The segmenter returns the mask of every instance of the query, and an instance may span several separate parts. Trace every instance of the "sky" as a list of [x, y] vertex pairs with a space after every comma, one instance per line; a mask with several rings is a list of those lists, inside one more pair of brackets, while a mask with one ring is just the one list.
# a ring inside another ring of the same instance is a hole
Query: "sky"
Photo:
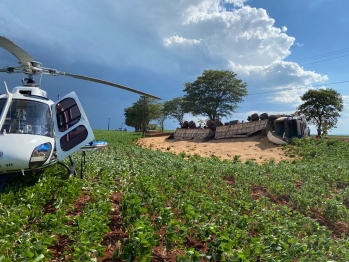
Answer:
[[[184, 83], [195, 81], [206, 69], [233, 70], [239, 79], [247, 83], [248, 94], [235, 113], [222, 121], [245, 120], [253, 113], [266, 113], [271, 114], [294, 113], [301, 102], [300, 96], [311, 88], [333, 88], [343, 96], [344, 108], [336, 128], [330, 134], [349, 134], [349, 76], [346, 71], [349, 60], [349, 40], [348, 34], [349, 17], [346, 13], [349, 8], [348, 0], [224, 0], [179, 0], [175, 1], [163, 0], [117, 0], [86, 1], [82, 0], [17, 1], [1, 0], [0, 5], [0, 35], [6, 37], [25, 50], [37, 61], [43, 62], [43, 66], [61, 71], [98, 78], [130, 87], [162, 98], [161, 103], [183, 95]], [[47, 91], [50, 99], [54, 100], [73, 91], [77, 93], [93, 129], [107, 129], [109, 121], [110, 129], [126, 128], [133, 131], [125, 125], [124, 108], [129, 107], [141, 97], [134, 93], [108, 86], [64, 76], [42, 76], [41, 88]], [[0, 67], [17, 65], [17, 58], [0, 48]], [[3, 73], [0, 78], [10, 87], [19, 86], [22, 76]], [[165, 129], [175, 129], [179, 124], [174, 120], [166, 120]], [[186, 115], [185, 120], [207, 119], [203, 116]], [[41, 77], [35, 77], [38, 83]], [[310, 127], [315, 134], [315, 127]]]

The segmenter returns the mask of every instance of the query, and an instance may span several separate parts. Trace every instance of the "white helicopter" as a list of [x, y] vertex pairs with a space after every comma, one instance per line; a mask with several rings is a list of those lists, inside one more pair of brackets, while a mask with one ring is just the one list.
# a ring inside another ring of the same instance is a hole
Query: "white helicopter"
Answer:
[[75, 172], [75, 164], [70, 157], [70, 155], [79, 150], [84, 151], [103, 147], [108, 144], [104, 141], [93, 142], [94, 136], [86, 115], [75, 93], [72, 92], [55, 102], [47, 98], [46, 91], [42, 90], [35, 82], [33, 76], [45, 74], [53, 76], [61, 75], [108, 85], [126, 90], [156, 99], [160, 98], [125, 86], [94, 78], [63, 72], [48, 68], [42, 67], [42, 63], [36, 61], [25, 51], [6, 38], [0, 35], [0, 46], [14, 55], [19, 61], [20, 66], [0, 68], [0, 72], [13, 73], [23, 73], [29, 76], [22, 81], [22, 86], [17, 86], [10, 92], [5, 84], [6, 94], [0, 95], [0, 174], [26, 173], [41, 170], [58, 162], [69, 156], [71, 162], [72, 166], [69, 170], [71, 174]]

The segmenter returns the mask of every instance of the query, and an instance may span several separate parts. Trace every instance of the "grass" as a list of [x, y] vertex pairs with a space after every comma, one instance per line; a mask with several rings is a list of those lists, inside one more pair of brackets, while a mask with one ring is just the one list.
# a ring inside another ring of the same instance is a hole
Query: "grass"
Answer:
[[[58, 166], [47, 169], [44, 173], [31, 178], [20, 176], [12, 179], [0, 195], [0, 261], [56, 261], [60, 260], [85, 261], [260, 261], [349, 261], [349, 162], [349, 148], [347, 143], [336, 139], [295, 139], [292, 145], [287, 145], [284, 151], [297, 156], [292, 163], [267, 160], [261, 165], [252, 160], [242, 162], [237, 154], [233, 161], [221, 160], [215, 155], [206, 158], [196, 154], [188, 159], [185, 152], [180, 155], [140, 148], [135, 143], [141, 134], [126, 132], [95, 131], [96, 139], [108, 140], [109, 146], [104, 151], [87, 152], [84, 178], [69, 179], [66, 171]], [[80, 159], [80, 154], [75, 154], [74, 159]]]

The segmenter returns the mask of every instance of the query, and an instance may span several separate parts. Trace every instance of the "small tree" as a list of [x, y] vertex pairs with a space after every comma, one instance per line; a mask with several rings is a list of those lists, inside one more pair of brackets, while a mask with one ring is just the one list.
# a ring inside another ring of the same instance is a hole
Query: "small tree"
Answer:
[[188, 94], [184, 96], [187, 103], [188, 110], [194, 115], [203, 115], [209, 117], [210, 120], [215, 120], [232, 114], [238, 106], [236, 105], [243, 101], [243, 97], [247, 95], [247, 84], [236, 78], [236, 74], [231, 71], [209, 70], [205, 70], [201, 76], [196, 79], [193, 83], [185, 83], [185, 87], [184, 91]]
[[142, 128], [142, 108], [139, 104], [135, 103], [132, 106], [124, 109], [125, 120], [125, 124], [128, 126], [134, 127], [135, 129], [135, 131], [140, 131]]
[[158, 128], [157, 124], [151, 123], [149, 123], [148, 126], [148, 130], [151, 130], [156, 131]]
[[164, 102], [163, 109], [164, 114], [168, 116], [167, 117], [174, 119], [176, 119], [179, 123], [179, 125], [182, 125], [184, 121], [184, 114], [189, 112], [188, 111], [186, 105], [186, 100], [185, 102], [184, 97], [177, 97], [169, 101]]
[[318, 135], [321, 136], [321, 131], [325, 126], [326, 132], [331, 129], [336, 128], [337, 121], [340, 116], [339, 112], [342, 112], [343, 108], [343, 100], [341, 95], [336, 91], [332, 89], [322, 89], [314, 90], [316, 89], [311, 89], [304, 94], [300, 99], [305, 102], [298, 107], [298, 113], [301, 113], [305, 115], [307, 121], [311, 124], [316, 125], [318, 131]]
[[197, 122], [198, 122], [200, 127], [203, 126], [205, 126], [206, 122], [206, 120], [202, 119], [198, 119]]
[[167, 113], [164, 109], [164, 104], [161, 104], [161, 111], [158, 117], [155, 119], [156, 121], [159, 125], [161, 129], [161, 132], [165, 131], [164, 130], [164, 123], [165, 121], [168, 117], [168, 111]]
[[147, 127], [150, 121], [157, 119], [161, 113], [161, 103], [157, 103], [157, 100], [152, 98], [145, 97], [141, 97], [139, 100], [130, 107], [124, 109], [125, 121], [126, 125], [134, 127], [136, 132], [137, 131], [146, 130]]

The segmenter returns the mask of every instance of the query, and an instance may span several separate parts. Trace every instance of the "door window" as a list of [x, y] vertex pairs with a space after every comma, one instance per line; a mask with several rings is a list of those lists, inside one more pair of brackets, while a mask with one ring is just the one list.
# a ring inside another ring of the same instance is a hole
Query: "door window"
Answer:
[[65, 135], [60, 138], [60, 145], [63, 151], [68, 151], [75, 147], [77, 145], [84, 141], [87, 138], [88, 134], [88, 132], [84, 125], [80, 125], [70, 131]]
[[70, 98], [66, 98], [56, 105], [56, 112], [57, 122], [58, 128], [60, 132], [64, 132], [77, 123], [78, 123], [81, 118], [81, 113], [74, 99]]

